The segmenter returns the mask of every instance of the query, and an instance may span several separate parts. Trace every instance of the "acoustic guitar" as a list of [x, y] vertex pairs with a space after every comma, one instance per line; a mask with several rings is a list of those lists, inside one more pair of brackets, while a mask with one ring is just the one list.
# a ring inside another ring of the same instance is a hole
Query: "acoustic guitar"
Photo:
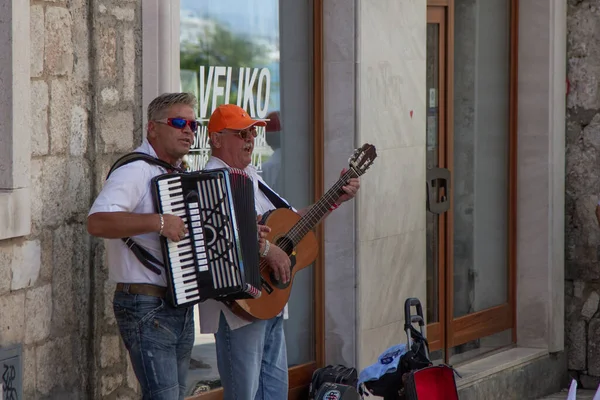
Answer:
[[363, 175], [372, 164], [377, 155], [375, 147], [369, 144], [366, 144], [355, 150], [349, 161], [349, 168], [329, 190], [302, 216], [289, 209], [281, 208], [273, 210], [263, 216], [263, 223], [271, 228], [267, 240], [277, 245], [289, 255], [291, 262], [291, 269], [290, 280], [285, 284], [275, 279], [270, 268], [263, 258], [260, 262], [260, 268], [262, 279], [262, 291], [261, 296], [255, 299], [247, 299], [233, 300], [227, 303], [231, 310], [237, 315], [247, 320], [268, 319], [275, 317], [282, 311], [289, 299], [294, 279], [296, 273], [310, 265], [315, 261], [318, 253], [318, 244], [316, 236], [312, 230], [320, 222], [340, 196], [345, 193], [342, 189], [350, 178], [355, 178]]

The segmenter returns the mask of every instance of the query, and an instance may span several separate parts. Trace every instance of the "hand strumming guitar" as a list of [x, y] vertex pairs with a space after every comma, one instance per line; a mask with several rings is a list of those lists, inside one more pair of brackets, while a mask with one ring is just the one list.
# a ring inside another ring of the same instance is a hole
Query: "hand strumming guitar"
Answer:
[[284, 284], [289, 282], [291, 273], [290, 270], [291, 265], [291, 261], [289, 257], [282, 249], [275, 245], [271, 243], [268, 253], [264, 258], [265, 258], [269, 266], [273, 270], [274, 278]]

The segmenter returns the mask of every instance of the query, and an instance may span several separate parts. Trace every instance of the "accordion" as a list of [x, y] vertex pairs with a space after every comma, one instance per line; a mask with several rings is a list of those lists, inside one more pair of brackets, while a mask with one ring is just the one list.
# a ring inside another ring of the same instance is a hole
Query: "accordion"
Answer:
[[153, 178], [151, 186], [154, 202], [159, 213], [176, 215], [182, 218], [188, 230], [187, 236], [177, 243], [161, 236], [161, 244], [167, 281], [168, 298], [174, 307], [190, 306], [207, 299], [226, 301], [259, 297], [261, 280], [259, 261], [258, 234], [255, 207], [253, 181], [241, 170], [216, 169], [189, 173], [168, 173]]

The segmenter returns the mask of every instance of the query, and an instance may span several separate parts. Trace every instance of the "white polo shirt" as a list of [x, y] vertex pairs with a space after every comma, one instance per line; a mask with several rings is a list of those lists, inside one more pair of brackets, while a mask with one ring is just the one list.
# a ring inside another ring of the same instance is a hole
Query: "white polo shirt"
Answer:
[[[232, 330], [242, 327], [251, 323], [234, 314], [228, 307], [221, 302], [210, 299], [198, 304], [199, 308], [200, 322], [201, 333], [216, 333], [218, 330], [220, 313], [223, 312], [229, 325]], [[267, 212], [276, 208], [259, 188], [259, 181], [266, 185], [266, 184], [253, 165], [250, 165], [244, 170], [253, 181], [255, 198], [255, 207], [257, 215], [263, 215]], [[207, 162], [205, 169], [231, 168], [226, 163], [217, 157], [211, 156]], [[287, 304], [282, 312], [284, 318], [288, 319]]]
[[[140, 160], [129, 163], [116, 169], [105, 182], [103, 188], [91, 207], [88, 215], [101, 212], [157, 213], [152, 198], [150, 182], [153, 177], [166, 173], [165, 168]], [[105, 239], [109, 272], [109, 280], [115, 283], [144, 283], [162, 286], [167, 286], [165, 272], [160, 268], [163, 274], [159, 275], [146, 268], [134, 255], [121, 239]], [[131, 237], [134, 241], [162, 262], [163, 258], [158, 233], [150, 233]], [[141, 152], [157, 157], [156, 153], [148, 141], [144, 139], [143, 143], [134, 151]]]

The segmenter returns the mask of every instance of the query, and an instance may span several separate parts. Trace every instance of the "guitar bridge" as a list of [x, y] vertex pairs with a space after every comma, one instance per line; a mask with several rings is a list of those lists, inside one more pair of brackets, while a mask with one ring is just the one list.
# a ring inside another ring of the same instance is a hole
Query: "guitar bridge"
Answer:
[[269, 294], [270, 294], [273, 292], [273, 288], [271, 286], [265, 279], [261, 277], [261, 284], [263, 289]]

